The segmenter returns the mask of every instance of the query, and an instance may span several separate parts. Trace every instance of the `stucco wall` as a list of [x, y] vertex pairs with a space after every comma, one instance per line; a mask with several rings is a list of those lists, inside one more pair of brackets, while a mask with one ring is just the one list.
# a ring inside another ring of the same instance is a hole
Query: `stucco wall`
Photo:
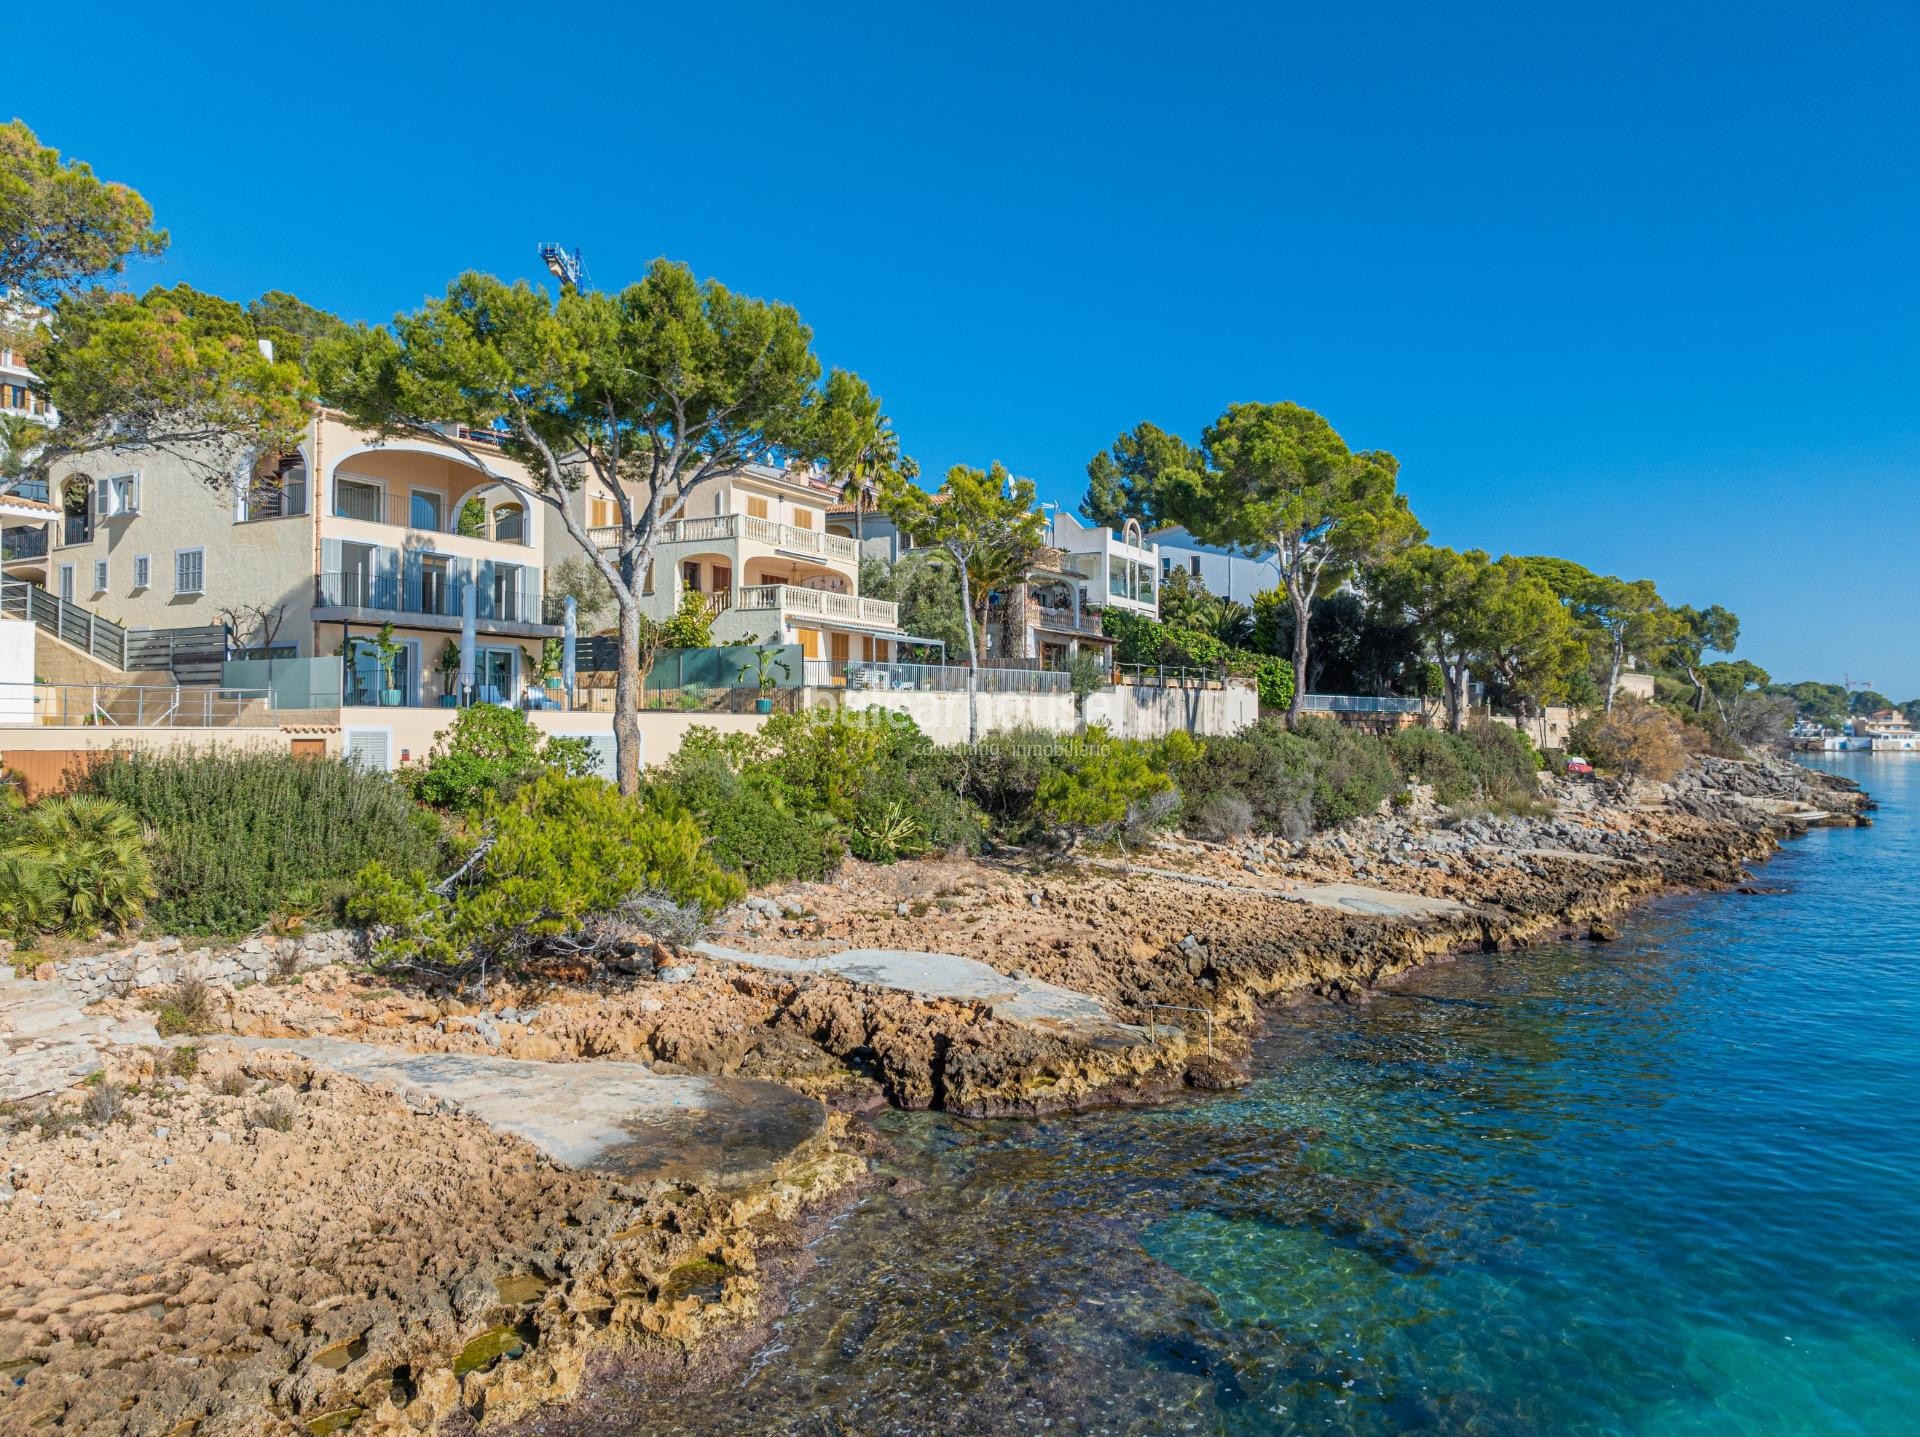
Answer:
[[[1085, 723], [1103, 724], [1120, 737], [1157, 739], [1179, 728], [1202, 736], [1231, 734], [1258, 720], [1258, 699], [1253, 689], [1236, 686], [1218, 689], [1169, 689], [1119, 686], [1089, 695], [1085, 702]], [[967, 695], [949, 692], [851, 691], [835, 691], [839, 703], [851, 710], [879, 709], [905, 714], [938, 744], [966, 743], [968, 726]], [[979, 731], [984, 734], [1032, 726], [1058, 734], [1073, 734], [1080, 724], [1072, 694], [1039, 695], [984, 693], [978, 696]]]
[[1255, 723], [1259, 717], [1258, 695], [1252, 688], [1236, 685], [1219, 688], [1165, 688], [1119, 685], [1090, 694], [1086, 701], [1086, 717], [1088, 724], [1103, 724], [1120, 737], [1157, 739], [1179, 728], [1199, 736], [1221, 736], [1237, 733]]
[[[331, 745], [336, 751], [343, 746], [348, 729], [384, 730], [388, 735], [388, 751], [393, 764], [421, 762], [453, 720], [457, 711], [434, 708], [343, 707], [339, 712], [340, 737]], [[661, 712], [643, 711], [639, 716], [642, 741], [642, 764], [660, 764], [676, 753], [687, 732], [698, 726], [725, 732], [750, 732], [765, 722], [764, 716], [752, 714]], [[612, 738], [611, 713], [534, 711], [527, 716], [546, 734]]]

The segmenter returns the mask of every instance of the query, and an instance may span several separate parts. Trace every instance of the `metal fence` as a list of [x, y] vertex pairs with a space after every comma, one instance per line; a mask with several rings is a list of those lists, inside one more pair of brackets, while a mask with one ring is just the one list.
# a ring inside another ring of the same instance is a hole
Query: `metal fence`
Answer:
[[79, 685], [0, 682], [0, 727], [214, 728], [223, 727], [270, 726], [277, 722], [269, 689], [197, 688], [107, 684]]
[[1302, 708], [1308, 711], [1395, 714], [1420, 713], [1423, 709], [1423, 701], [1418, 698], [1375, 696], [1304, 694], [1302, 698]]
[[0, 616], [26, 620], [110, 667], [127, 671], [165, 669], [185, 684], [218, 684], [228, 639], [223, 625], [159, 629], [128, 629], [24, 579], [0, 581]]
[[1130, 664], [1115, 664], [1114, 669], [1114, 683], [1153, 687], [1197, 687], [1218, 686], [1224, 682], [1227, 673], [1221, 667], [1187, 667], [1168, 665]]
[[[855, 660], [808, 660], [805, 668], [808, 686], [894, 692], [967, 692], [969, 669], [964, 665], [931, 665]], [[983, 667], [978, 672], [978, 693], [1070, 693], [1073, 679], [1067, 671], [1031, 668]]]

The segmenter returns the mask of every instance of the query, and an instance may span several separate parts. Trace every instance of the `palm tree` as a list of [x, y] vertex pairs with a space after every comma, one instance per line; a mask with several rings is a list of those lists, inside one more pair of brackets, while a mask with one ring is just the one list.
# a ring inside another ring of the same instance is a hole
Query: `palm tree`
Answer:
[[842, 501], [853, 503], [856, 546], [863, 540], [863, 515], [877, 506], [882, 485], [896, 479], [910, 480], [918, 476], [918, 463], [902, 453], [899, 436], [880, 407], [880, 401], [855, 373], [834, 369], [829, 377], [821, 418], [828, 474], [840, 482]]
[[1245, 647], [1250, 641], [1253, 628], [1253, 614], [1248, 606], [1229, 598], [1221, 597], [1214, 601], [1214, 611], [1209, 629], [1213, 636], [1230, 646]]
[[90, 936], [104, 923], [124, 932], [141, 918], [145, 900], [155, 895], [152, 870], [139, 824], [124, 807], [110, 799], [84, 795], [43, 801], [28, 812], [3, 857], [44, 866], [52, 889], [53, 913], [74, 936]]

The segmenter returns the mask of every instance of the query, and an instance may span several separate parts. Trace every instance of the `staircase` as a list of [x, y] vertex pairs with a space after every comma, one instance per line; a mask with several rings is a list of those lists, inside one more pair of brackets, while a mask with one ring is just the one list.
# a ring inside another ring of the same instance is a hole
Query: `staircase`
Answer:
[[163, 670], [172, 672], [176, 683], [184, 685], [219, 685], [227, 649], [227, 634], [223, 625], [153, 629], [127, 629], [24, 579], [0, 580], [0, 617], [28, 620], [55, 638], [98, 661], [122, 672]]

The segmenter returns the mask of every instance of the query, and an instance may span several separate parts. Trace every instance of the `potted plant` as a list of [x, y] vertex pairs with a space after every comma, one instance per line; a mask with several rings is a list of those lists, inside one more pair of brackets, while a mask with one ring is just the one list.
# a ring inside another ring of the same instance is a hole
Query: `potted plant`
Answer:
[[780, 652], [777, 648], [758, 648], [753, 651], [755, 663], [742, 663], [737, 670], [737, 679], [743, 681], [749, 673], [754, 673], [760, 694], [755, 703], [755, 712], [762, 714], [772, 713], [772, 691], [778, 686], [773, 671], [777, 669], [788, 678], [792, 677], [790, 666], [779, 656]]
[[439, 659], [438, 668], [442, 676], [442, 693], [440, 701], [442, 707], [457, 707], [460, 697], [456, 686], [460, 660], [460, 648], [454, 641], [448, 639], [445, 643]]
[[389, 622], [382, 625], [373, 643], [376, 660], [382, 677], [382, 702], [387, 706], [399, 706], [402, 701], [402, 693], [395, 683], [394, 666], [402, 651], [402, 645], [394, 639], [394, 625]]
[[543, 686], [552, 692], [562, 688], [562, 672], [564, 653], [563, 643], [561, 639], [550, 638], [545, 641], [539, 670]]

